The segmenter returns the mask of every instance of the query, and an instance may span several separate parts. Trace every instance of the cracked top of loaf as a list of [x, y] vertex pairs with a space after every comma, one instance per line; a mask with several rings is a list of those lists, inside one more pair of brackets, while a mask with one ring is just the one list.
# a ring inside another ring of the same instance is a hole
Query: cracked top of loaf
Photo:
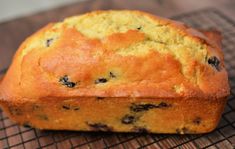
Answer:
[[228, 77], [224, 65], [223, 55], [221, 51], [220, 42], [221, 38], [218, 34], [210, 32], [201, 32], [191, 28], [181, 23], [151, 15], [145, 12], [124, 10], [118, 11], [113, 10], [111, 11], [97, 11], [81, 15], [68, 18], [61, 22], [55, 23], [51, 23], [28, 38], [24, 41], [17, 51], [10, 67], [1, 84], [0, 89], [3, 99], [35, 99], [51, 97], [71, 98], [76, 97], [144, 97], [169, 98], [189, 97], [206, 98], [219, 98], [227, 96], [229, 92]]

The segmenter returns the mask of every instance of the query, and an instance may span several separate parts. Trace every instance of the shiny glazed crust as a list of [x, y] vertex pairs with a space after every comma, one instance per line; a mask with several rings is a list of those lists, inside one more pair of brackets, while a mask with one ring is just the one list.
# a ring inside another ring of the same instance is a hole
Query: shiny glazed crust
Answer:
[[[137, 131], [146, 131], [154, 133], [203, 133], [213, 130], [218, 122], [229, 93], [229, 89], [227, 73], [224, 67], [223, 56], [220, 44], [221, 39], [220, 35], [214, 32], [199, 32], [183, 24], [158, 17], [140, 11], [98, 11], [83, 15], [84, 20], [74, 17], [68, 19], [61, 23], [48, 25], [30, 37], [21, 45], [16, 54], [11, 65], [0, 86], [1, 105], [10, 117], [21, 124], [26, 124], [41, 129], [87, 130], [116, 131], [126, 132]], [[104, 14], [108, 16], [132, 15], [137, 18], [145, 19], [160, 27], [159, 31], [161, 41], [157, 38], [151, 36], [151, 32], [156, 30], [143, 23], [141, 27], [133, 29], [132, 24], [123, 30], [118, 28], [119, 32], [108, 32], [109, 28], [105, 32], [101, 29], [99, 34], [94, 34], [94, 30], [80, 30], [79, 25], [70, 25], [80, 20], [81, 25], [86, 22], [86, 18], [94, 17]], [[168, 48], [167, 52], [162, 49]]]

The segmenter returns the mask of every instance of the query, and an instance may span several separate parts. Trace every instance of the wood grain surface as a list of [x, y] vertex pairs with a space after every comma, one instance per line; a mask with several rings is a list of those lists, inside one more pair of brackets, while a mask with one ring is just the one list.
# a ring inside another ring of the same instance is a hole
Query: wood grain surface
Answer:
[[[225, 110], [225, 113], [219, 125], [219, 129], [214, 132], [207, 135], [189, 135], [184, 136], [170, 135], [129, 134], [91, 133], [63, 132], [47, 132], [21, 127], [9, 120], [5, 114], [0, 111], [0, 148], [8, 148], [11, 146], [17, 148], [77, 148], [106, 148], [110, 147], [117, 148], [137, 148], [143, 146], [147, 148], [171, 148], [175, 147], [184, 148], [202, 148], [206, 147], [215, 148], [235, 148], [235, 125], [234, 121], [235, 117], [234, 107], [235, 109], [234, 95], [235, 81], [234, 77], [231, 77], [232, 95], [230, 98], [229, 103]], [[22, 41], [28, 36], [43, 26], [51, 22], [64, 20], [63, 19], [68, 16], [75, 15], [87, 12], [92, 10], [107, 9], [134, 9], [146, 11], [161, 16], [171, 18], [177, 18], [181, 20], [178, 16], [192, 12], [209, 8], [214, 8], [229, 17], [230, 23], [226, 18], [224, 23], [226, 27], [222, 25], [217, 26], [221, 31], [226, 30], [225, 35], [226, 39], [223, 44], [228, 46], [226, 48], [225, 58], [232, 61], [234, 53], [234, 27], [231, 20], [235, 19], [235, 2], [231, 0], [205, 0], [201, 1], [189, 0], [120, 0], [86, 0], [86, 1], [63, 7], [50, 10], [29, 16], [2, 23], [0, 25], [0, 77], [3, 75], [2, 70], [8, 67], [16, 50]], [[232, 63], [227, 62], [230, 76], [235, 76], [234, 67]], [[184, 21], [191, 23], [196, 26], [203, 27], [194, 17], [192, 20], [187, 19]], [[207, 21], [206, 15], [203, 21]], [[217, 18], [215, 15], [212, 20]], [[206, 23], [204, 28], [207, 28]]]

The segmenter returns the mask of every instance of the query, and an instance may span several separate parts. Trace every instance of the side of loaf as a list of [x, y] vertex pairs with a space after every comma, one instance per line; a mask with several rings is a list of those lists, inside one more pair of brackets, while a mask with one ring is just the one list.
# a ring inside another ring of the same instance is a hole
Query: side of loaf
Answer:
[[203, 133], [208, 132], [214, 129], [219, 121], [220, 115], [224, 107], [226, 100], [224, 97], [216, 100], [212, 100], [192, 98], [186, 99], [180, 98], [176, 99], [168, 98], [122, 98], [110, 98], [108, 97], [104, 98], [98, 97], [84, 98], [80, 98], [59, 100], [53, 98], [51, 99], [47, 99], [35, 102], [31, 101], [9, 103], [5, 104], [4, 109], [15, 121], [22, 125], [29, 127], [33, 127], [41, 129], [60, 130], [100, 131], [132, 132], [170, 133], [189, 134]]
[[226, 98], [229, 94], [229, 89], [227, 73], [224, 66], [223, 56], [220, 43], [222, 39], [217, 33], [198, 31], [181, 23], [161, 18], [139, 11], [125, 11], [98, 11], [68, 18], [58, 23], [51, 23], [24, 41], [15, 54], [13, 61], [0, 86], [0, 105], [12, 119], [19, 123], [42, 129], [69, 130], [76, 130], [87, 131], [91, 130], [126, 132], [137, 132], [146, 131], [154, 133], [202, 133], [211, 131], [216, 127], [226, 102]]

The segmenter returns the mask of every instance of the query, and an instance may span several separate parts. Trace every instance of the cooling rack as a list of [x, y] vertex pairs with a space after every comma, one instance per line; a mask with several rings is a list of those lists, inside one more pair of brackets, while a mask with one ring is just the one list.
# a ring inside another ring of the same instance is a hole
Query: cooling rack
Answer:
[[[31, 149], [36, 148], [50, 148], [54, 149], [67, 148], [119, 148], [127, 149], [132, 148], [158, 148], [162, 149], [169, 148], [208, 148], [229, 149], [235, 148], [235, 74], [235, 22], [219, 11], [219, 10], [212, 8], [205, 9], [179, 15], [171, 18], [176, 20], [181, 21], [196, 28], [207, 29], [216, 29], [222, 32], [224, 38], [222, 43], [225, 59], [226, 67], [229, 73], [229, 77], [231, 88], [231, 95], [229, 96], [227, 104], [217, 129], [208, 134], [196, 135], [174, 135], [152, 134], [119, 133], [86, 132], [58, 131], [42, 131], [32, 128], [21, 127], [9, 120], [5, 113], [0, 110], [0, 148], [6, 149], [9, 148]], [[7, 70], [1, 70], [0, 73], [2, 74]]]

